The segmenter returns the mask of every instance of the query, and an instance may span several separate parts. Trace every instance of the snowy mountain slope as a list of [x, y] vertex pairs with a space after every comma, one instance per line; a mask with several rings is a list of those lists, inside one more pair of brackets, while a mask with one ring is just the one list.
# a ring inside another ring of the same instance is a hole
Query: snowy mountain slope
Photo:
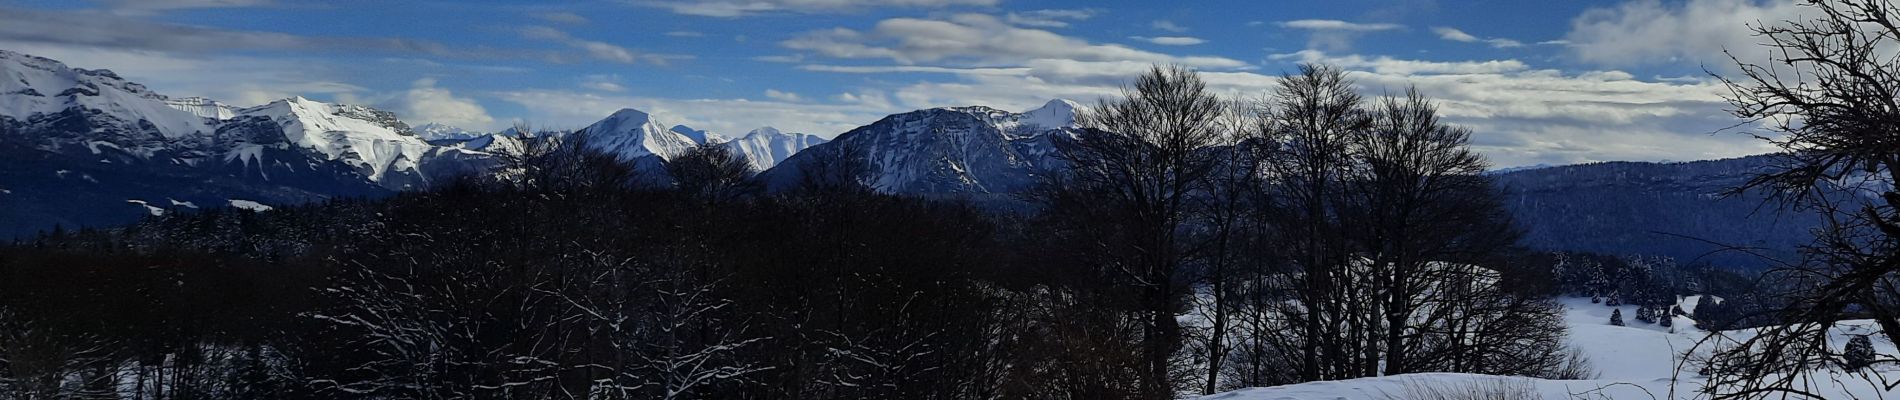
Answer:
[[338, 161], [350, 166], [360, 175], [390, 189], [417, 188], [427, 185], [428, 177], [421, 173], [421, 163], [437, 148], [416, 135], [392, 113], [359, 106], [327, 104], [298, 96], [243, 110], [238, 115], [270, 118], [279, 125], [288, 144], [293, 147], [305, 150], [324, 161]]
[[804, 149], [826, 142], [824, 138], [802, 133], [784, 133], [772, 127], [761, 127], [740, 138], [721, 143], [734, 153], [746, 159], [755, 171], [767, 170]]
[[935, 108], [891, 115], [872, 124], [855, 129], [794, 155], [765, 173], [767, 184], [775, 188], [785, 188], [795, 183], [805, 165], [823, 157], [852, 157], [863, 161], [868, 167], [859, 180], [875, 189], [890, 193], [928, 194], [977, 193], [1008, 193], [1026, 188], [1046, 166], [1055, 139], [1061, 136], [1049, 134], [1073, 127], [1075, 107], [1072, 102], [1058, 100], [1024, 113], [1014, 113], [981, 106]]
[[472, 131], [458, 127], [449, 125], [431, 122], [415, 126], [412, 129], [415, 135], [427, 141], [446, 140], [463, 140], [472, 139], [484, 135], [483, 133]]
[[730, 139], [722, 135], [704, 130], [699, 130], [683, 125], [675, 125], [668, 130], [684, 136], [691, 140], [696, 144], [721, 143], [729, 141]]
[[28, 122], [74, 110], [82, 110], [99, 129], [121, 129], [126, 134], [145, 134], [168, 139], [181, 138], [211, 132], [210, 122], [203, 118], [167, 105], [165, 96], [152, 92], [142, 85], [127, 81], [110, 71], [70, 68], [57, 61], [4, 50], [0, 50], [0, 116]]
[[202, 118], [221, 121], [235, 118], [240, 108], [202, 97], [169, 98], [164, 102], [170, 107], [196, 115]]
[[[1201, 397], [1205, 400], [1345, 399], [1350, 400], [1382, 400], [1414, 396], [1424, 388], [1450, 389], [1502, 385], [1538, 398], [1556, 400], [1585, 399], [1695, 399], [1708, 397], [1696, 391], [1706, 379], [1692, 369], [1678, 372], [1677, 364], [1686, 353], [1708, 354], [1707, 348], [1697, 348], [1697, 342], [1709, 333], [1695, 329], [1693, 319], [1679, 316], [1673, 322], [1674, 330], [1629, 319], [1629, 326], [1614, 326], [1607, 323], [1610, 313], [1617, 308], [1592, 303], [1582, 298], [1567, 298], [1562, 300], [1566, 308], [1565, 322], [1569, 333], [1569, 344], [1589, 358], [1598, 375], [1594, 380], [1555, 380], [1468, 374], [1430, 373], [1306, 383], [1274, 387], [1245, 389]], [[1836, 370], [1814, 372], [1815, 388], [1824, 398], [1882, 398], [1899, 394]], [[1842, 321], [1831, 331], [1828, 346], [1842, 347], [1853, 336], [1879, 332], [1870, 320]], [[1873, 341], [1875, 351], [1885, 356], [1900, 354], [1893, 344], [1876, 334]], [[1680, 302], [1685, 309], [1693, 309], [1698, 299], [1691, 295]], [[1752, 330], [1724, 332], [1734, 338], [1747, 338]], [[1622, 306], [1625, 317], [1634, 315], [1635, 306]]]
[[233, 198], [283, 206], [341, 196], [379, 196], [395, 190], [423, 187], [434, 178], [480, 170], [491, 158], [477, 150], [430, 145], [414, 135], [394, 114], [365, 107], [328, 104], [297, 97], [243, 110], [204, 98], [169, 98], [107, 71], [72, 68], [58, 61], [0, 50], [0, 157], [8, 161], [0, 173], [0, 237], [10, 237], [62, 225], [70, 228], [117, 224], [155, 213], [154, 208], [173, 211], [191, 208], [179, 204], [225, 205]]
[[617, 156], [621, 159], [631, 161], [649, 156], [657, 156], [664, 161], [684, 153], [697, 144], [694, 140], [671, 130], [647, 113], [627, 107], [575, 133], [586, 137], [588, 146]]
[[1054, 99], [1035, 109], [1024, 112], [1019, 116], [1016, 125], [1021, 127], [1015, 130], [1028, 132], [1032, 134], [1050, 130], [1079, 128], [1076, 122], [1076, 114], [1083, 108], [1079, 103], [1065, 99]]

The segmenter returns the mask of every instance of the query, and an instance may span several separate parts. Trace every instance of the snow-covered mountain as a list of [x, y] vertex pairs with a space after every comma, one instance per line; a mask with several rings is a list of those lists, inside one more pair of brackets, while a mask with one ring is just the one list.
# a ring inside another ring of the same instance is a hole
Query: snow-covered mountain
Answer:
[[696, 144], [723, 143], [729, 141], [730, 139], [722, 135], [704, 130], [695, 129], [685, 125], [674, 125], [670, 130], [686, 137], [691, 140]]
[[1039, 173], [1052, 167], [1055, 141], [1069, 136], [1065, 132], [1074, 127], [1076, 103], [1065, 100], [1053, 100], [1040, 107], [1019, 114], [982, 106], [936, 108], [891, 115], [872, 124], [849, 131], [828, 142], [816, 145], [789, 158], [765, 173], [766, 182], [777, 189], [795, 184], [805, 166], [822, 157], [850, 157], [860, 159], [869, 168], [859, 180], [878, 190], [891, 193], [928, 194], [955, 193], [1009, 193], [1028, 187]]
[[179, 138], [210, 131], [209, 123], [204, 118], [167, 106], [165, 96], [152, 92], [142, 85], [127, 81], [110, 71], [70, 68], [57, 61], [4, 50], [0, 50], [0, 115], [19, 121], [50, 118], [74, 110], [79, 111], [77, 117], [85, 118], [105, 129], [123, 129], [127, 135], [149, 135], [164, 138]]
[[824, 138], [802, 133], [784, 133], [772, 127], [761, 127], [738, 139], [723, 142], [722, 145], [746, 159], [755, 170], [762, 171], [769, 169], [804, 149], [826, 142]]
[[[424, 141], [392, 113], [361, 106], [329, 104], [298, 97], [294, 97], [239, 111], [239, 116], [268, 118], [280, 127], [286, 143], [291, 148], [302, 149], [304, 155], [323, 161], [337, 161], [349, 166], [359, 175], [390, 189], [420, 188], [427, 185], [428, 177], [422, 173], [421, 164], [440, 148]], [[226, 153], [225, 161], [244, 159], [247, 163], [257, 153], [255, 144], [246, 144]]]
[[485, 135], [481, 132], [477, 132], [454, 126], [438, 123], [431, 122], [411, 127], [415, 135], [427, 141], [450, 140], [465, 140], [472, 139]]
[[434, 146], [418, 137], [392, 113], [366, 107], [330, 104], [297, 97], [243, 109], [202, 98], [170, 98], [108, 71], [72, 68], [53, 60], [0, 49], [0, 159], [7, 159], [7, 168], [0, 168], [0, 221], [0, 236], [28, 233], [58, 224], [72, 227], [123, 222], [175, 204], [230, 204], [238, 200], [282, 206], [340, 196], [367, 196], [426, 186], [433, 178], [475, 170], [489, 160], [483, 152], [461, 148]]
[[174, 98], [166, 100], [166, 104], [172, 108], [187, 112], [201, 117], [216, 120], [227, 120], [236, 117], [239, 108], [209, 99], [200, 97], [187, 97], [185, 98]]
[[621, 160], [633, 161], [649, 156], [656, 156], [664, 161], [685, 153], [697, 144], [694, 140], [671, 130], [648, 113], [630, 108], [625, 108], [577, 132], [586, 137], [588, 146], [618, 156]]

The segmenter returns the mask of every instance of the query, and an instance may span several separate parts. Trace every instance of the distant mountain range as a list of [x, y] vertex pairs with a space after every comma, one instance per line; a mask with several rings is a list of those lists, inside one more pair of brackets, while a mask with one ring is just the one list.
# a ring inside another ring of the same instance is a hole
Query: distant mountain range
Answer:
[[[0, 154], [7, 166], [0, 169], [0, 238], [15, 237], [61, 226], [70, 228], [127, 223], [145, 215], [238, 204], [289, 205], [339, 197], [376, 196], [426, 187], [452, 177], [487, 170], [497, 153], [520, 150], [518, 132], [482, 133], [440, 124], [408, 125], [395, 114], [363, 106], [331, 104], [294, 96], [253, 107], [238, 107], [205, 98], [170, 98], [108, 71], [72, 68], [53, 60], [0, 49]], [[582, 131], [596, 148], [637, 164], [655, 165], [696, 145], [724, 138], [678, 126], [696, 136], [683, 135], [638, 110], [620, 110]], [[725, 143], [762, 170], [823, 139], [763, 127], [741, 140]]]
[[[380, 195], [423, 188], [457, 175], [486, 171], [496, 156], [521, 149], [520, 132], [485, 133], [434, 123], [411, 127], [392, 113], [361, 106], [331, 104], [295, 97], [242, 108], [203, 98], [169, 98], [105, 70], [75, 69], [53, 60], [0, 50], [0, 158], [0, 239], [54, 228], [128, 223], [142, 216], [210, 207], [295, 204], [339, 197]], [[1056, 100], [1020, 113], [979, 106], [934, 108], [892, 115], [829, 139], [763, 127], [735, 138], [662, 121], [640, 110], [622, 109], [576, 132], [589, 136], [589, 146], [649, 169], [705, 143], [726, 146], [749, 162], [772, 189], [788, 188], [826, 159], [849, 158], [860, 162], [857, 179], [882, 192], [925, 196], [1007, 196], [1032, 185], [1040, 174], [1064, 168], [1054, 151], [1060, 142], [1074, 139], [1078, 103]], [[1760, 247], [1777, 256], [1787, 257], [1817, 221], [1812, 215], [1784, 211], [1757, 193], [1723, 198], [1719, 194], [1769, 165], [1765, 156], [1680, 163], [1619, 162], [1506, 169], [1489, 172], [1508, 193], [1507, 203], [1527, 230], [1526, 244], [1540, 249], [1662, 255], [1727, 265], [1757, 266], [1761, 260], [1735, 253], [1705, 254], [1717, 247], [1702, 241]]]

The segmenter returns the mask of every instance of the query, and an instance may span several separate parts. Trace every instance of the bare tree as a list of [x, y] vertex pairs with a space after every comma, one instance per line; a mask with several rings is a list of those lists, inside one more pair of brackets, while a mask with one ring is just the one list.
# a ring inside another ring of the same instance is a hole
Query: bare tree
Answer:
[[1371, 290], [1375, 319], [1362, 324], [1373, 328], [1367, 339], [1384, 342], [1362, 345], [1367, 353], [1383, 353], [1383, 357], [1362, 356], [1366, 375], [1383, 363], [1383, 375], [1412, 372], [1406, 358], [1418, 337], [1408, 332], [1413, 318], [1428, 306], [1421, 303], [1437, 284], [1472, 280], [1469, 276], [1439, 274], [1446, 270], [1432, 267], [1434, 263], [1479, 261], [1506, 250], [1516, 242], [1515, 230], [1486, 177], [1481, 176], [1489, 164], [1469, 148], [1470, 130], [1440, 122], [1435, 106], [1415, 89], [1408, 89], [1404, 98], [1383, 98], [1376, 106], [1370, 129], [1356, 132], [1351, 143], [1358, 166], [1350, 171], [1348, 213], [1355, 220], [1347, 224], [1354, 245], [1369, 263], [1366, 272], [1371, 281], [1358, 284]]
[[1758, 63], [1731, 56], [1740, 69], [1739, 78], [1724, 78], [1733, 115], [1762, 125], [1767, 132], [1755, 135], [1781, 149], [1779, 168], [1754, 179], [1736, 191], [1763, 189], [1774, 193], [1781, 200], [1820, 211], [1825, 221], [1814, 242], [1802, 249], [1803, 259], [1770, 272], [1776, 281], [1793, 283], [1786, 299], [1788, 306], [1776, 312], [1782, 323], [1738, 344], [1712, 340], [1724, 348], [1705, 369], [1715, 373], [1708, 385], [1724, 398], [1777, 392], [1811, 396], [1802, 384], [1800, 370], [1828, 364], [1839, 356], [1826, 344], [1828, 328], [1843, 318], [1872, 318], [1890, 339], [1900, 339], [1900, 203], [1900, 191], [1894, 190], [1900, 161], [1900, 113], [1900, 58], [1893, 50], [1900, 42], [1900, 7], [1887, 0], [1810, 0], [1802, 2], [1807, 17], [1748, 26], [1772, 55], [1767, 61]]
[[729, 147], [719, 144], [702, 144], [666, 162], [666, 169], [673, 179], [677, 190], [692, 196], [714, 203], [725, 203], [758, 194], [763, 189], [761, 183], [754, 179], [755, 173], [748, 162], [732, 151]]
[[1194, 251], [1202, 268], [1196, 283], [1204, 285], [1204, 293], [1190, 296], [1202, 315], [1207, 317], [1205, 332], [1199, 333], [1201, 357], [1205, 365], [1200, 384], [1202, 395], [1213, 394], [1221, 388], [1220, 381], [1228, 354], [1232, 351], [1233, 315], [1238, 307], [1239, 266], [1247, 261], [1241, 249], [1248, 244], [1247, 235], [1252, 232], [1246, 225], [1257, 222], [1250, 202], [1255, 199], [1262, 183], [1258, 154], [1263, 144], [1257, 131], [1263, 111], [1258, 103], [1243, 101], [1228, 101], [1214, 126], [1221, 133], [1216, 170], [1210, 174], [1203, 195], [1196, 197], [1194, 224], [1204, 227], [1204, 240], [1197, 241], [1198, 248]]
[[821, 148], [808, 149], [799, 155], [810, 155], [799, 164], [797, 190], [817, 194], [856, 193], [867, 192], [873, 189], [864, 181], [872, 172], [872, 166], [863, 156], [860, 150], [850, 142], [839, 141]]
[[1344, 233], [1334, 220], [1344, 188], [1345, 174], [1351, 170], [1351, 138], [1370, 127], [1372, 116], [1363, 109], [1363, 101], [1341, 69], [1320, 65], [1301, 65], [1298, 73], [1284, 76], [1270, 98], [1272, 112], [1261, 131], [1274, 143], [1265, 166], [1275, 186], [1271, 203], [1261, 204], [1283, 229], [1274, 232], [1282, 238], [1291, 268], [1283, 273], [1296, 279], [1282, 279], [1275, 275], [1265, 284], [1281, 286], [1260, 293], [1291, 292], [1297, 302], [1263, 302], [1265, 306], [1277, 308], [1295, 328], [1272, 332], [1260, 332], [1282, 349], [1297, 349], [1299, 379], [1306, 381], [1351, 377], [1345, 330], [1350, 303], [1338, 301], [1356, 296], [1347, 276], [1353, 255], [1345, 246]]
[[642, 181], [641, 173], [632, 166], [613, 155], [602, 152], [589, 145], [590, 140], [585, 134], [563, 131], [537, 131], [525, 124], [517, 124], [514, 129], [520, 136], [507, 139], [513, 141], [509, 150], [494, 153], [501, 159], [494, 178], [502, 185], [545, 194], [603, 193], [600, 189], [615, 189], [626, 188]]
[[111, 389], [115, 381], [112, 352], [115, 347], [107, 341], [89, 333], [62, 331], [0, 305], [0, 397], [23, 399], [111, 398], [117, 395]]
[[1050, 210], [1093, 202], [1095, 208], [1115, 217], [1097, 221], [1103, 250], [1113, 251], [1099, 268], [1140, 293], [1139, 311], [1143, 324], [1139, 339], [1143, 362], [1138, 373], [1141, 398], [1159, 399], [1173, 397], [1173, 358], [1180, 345], [1181, 331], [1175, 315], [1190, 282], [1183, 266], [1188, 246], [1183, 231], [1193, 205], [1192, 196], [1204, 186], [1206, 178], [1216, 170], [1220, 160], [1210, 148], [1220, 143], [1222, 133], [1217, 124], [1224, 103], [1210, 91], [1196, 73], [1184, 67], [1154, 67], [1138, 78], [1119, 99], [1101, 101], [1077, 119], [1086, 128], [1075, 141], [1060, 141], [1059, 156], [1071, 169], [1033, 196]]

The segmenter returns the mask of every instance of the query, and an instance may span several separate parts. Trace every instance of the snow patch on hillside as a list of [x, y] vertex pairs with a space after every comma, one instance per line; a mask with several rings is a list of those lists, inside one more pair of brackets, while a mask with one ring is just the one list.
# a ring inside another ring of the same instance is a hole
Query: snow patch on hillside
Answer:
[[255, 201], [238, 199], [230, 199], [229, 204], [233, 207], [258, 212], [270, 211], [272, 207]]

